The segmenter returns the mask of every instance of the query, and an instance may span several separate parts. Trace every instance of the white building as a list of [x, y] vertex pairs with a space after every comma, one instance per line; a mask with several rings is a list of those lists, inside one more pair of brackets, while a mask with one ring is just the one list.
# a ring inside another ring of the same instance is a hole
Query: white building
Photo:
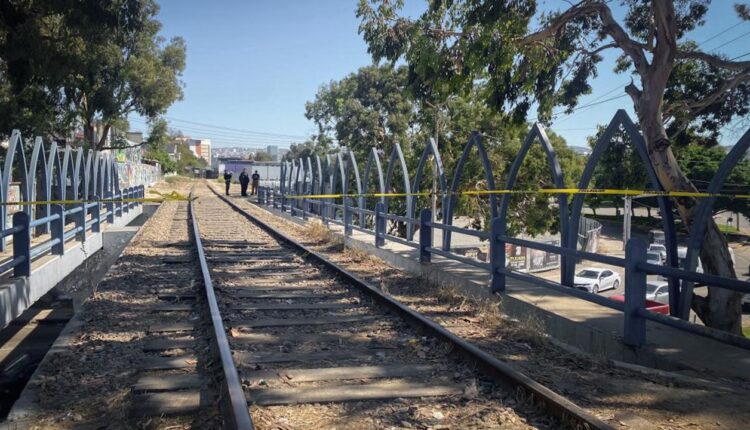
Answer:
[[267, 146], [267, 150], [266, 148], [267, 153], [271, 156], [271, 160], [276, 162], [279, 161], [279, 150], [278, 146], [273, 145], [275, 146]]
[[196, 157], [202, 158], [210, 165], [212, 160], [211, 159], [211, 139], [188, 139], [186, 143], [191, 151], [196, 155]]

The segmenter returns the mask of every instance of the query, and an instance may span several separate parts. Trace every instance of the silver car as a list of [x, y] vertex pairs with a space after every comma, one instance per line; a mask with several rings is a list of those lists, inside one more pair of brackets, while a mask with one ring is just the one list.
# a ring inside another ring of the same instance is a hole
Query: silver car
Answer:
[[665, 304], [669, 304], [669, 287], [667, 282], [657, 281], [648, 281], [646, 285], [646, 299], [649, 300]]
[[666, 261], [667, 255], [667, 250], [665, 245], [653, 243], [648, 246], [647, 252], [655, 252], [660, 254], [661, 260], [662, 262]]
[[662, 258], [660, 253], [655, 251], [647, 251], [646, 257], [647, 259], [647, 263], [655, 265], [662, 265], [664, 261]]

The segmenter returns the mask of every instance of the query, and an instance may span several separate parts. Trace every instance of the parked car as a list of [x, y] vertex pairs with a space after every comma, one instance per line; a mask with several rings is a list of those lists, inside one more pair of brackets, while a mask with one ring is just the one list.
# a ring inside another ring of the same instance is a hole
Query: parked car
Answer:
[[649, 281], [646, 285], [646, 299], [657, 302], [662, 303], [669, 304], [669, 287], [667, 282], [659, 281]]
[[[678, 262], [680, 268], [687, 269], [686, 264], [686, 259], [687, 247], [677, 247]], [[700, 258], [698, 258], [696, 267], [695, 272], [698, 273], [703, 273], [702, 264]], [[734, 260], [733, 256], [733, 252], [729, 252], [732, 257], [732, 260]]]
[[[654, 301], [647, 299], [645, 303], [645, 308], [649, 311], [666, 315], [669, 315], [669, 310], [670, 308], [668, 304], [664, 304]], [[614, 295], [609, 297], [609, 299], [620, 302], [625, 303], [625, 295]]]
[[575, 275], [574, 280], [574, 284], [575, 288], [581, 289], [595, 294], [601, 291], [609, 289], [618, 289], [621, 282], [620, 275], [612, 270], [601, 268], [584, 268]]
[[655, 252], [659, 253], [662, 263], [666, 261], [667, 255], [667, 250], [665, 246], [666, 245], [653, 243], [648, 246], [647, 252]]
[[666, 242], [665, 234], [664, 231], [660, 230], [650, 230], [649, 233], [649, 242], [655, 244], [659, 244], [664, 245]]
[[650, 264], [658, 265], [662, 265], [664, 262], [660, 253], [656, 251], [647, 251], [647, 263]]

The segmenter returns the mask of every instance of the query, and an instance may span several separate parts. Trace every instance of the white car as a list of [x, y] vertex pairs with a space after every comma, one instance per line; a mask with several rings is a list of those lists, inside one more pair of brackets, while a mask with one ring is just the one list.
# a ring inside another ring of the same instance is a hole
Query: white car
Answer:
[[648, 246], [647, 252], [655, 252], [659, 253], [661, 258], [662, 262], [665, 262], [667, 258], [667, 250], [665, 245], [653, 243]]
[[575, 275], [574, 280], [574, 284], [575, 288], [581, 289], [595, 294], [601, 291], [609, 289], [617, 289], [621, 282], [620, 275], [612, 270], [601, 268], [584, 268]]
[[669, 304], [669, 287], [667, 282], [657, 281], [648, 281], [646, 285], [646, 299], [665, 304]]
[[662, 258], [660, 253], [655, 251], [647, 251], [646, 255], [647, 259], [647, 263], [655, 265], [662, 265], [664, 261]]

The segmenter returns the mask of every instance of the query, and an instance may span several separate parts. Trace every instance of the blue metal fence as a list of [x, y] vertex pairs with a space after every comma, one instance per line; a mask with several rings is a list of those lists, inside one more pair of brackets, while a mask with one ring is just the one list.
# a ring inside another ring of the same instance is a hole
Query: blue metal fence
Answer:
[[[110, 155], [68, 147], [60, 148], [53, 142], [47, 151], [41, 138], [35, 139], [28, 165], [25, 155], [25, 145], [19, 131], [13, 131], [0, 173], [0, 252], [5, 251], [10, 237], [12, 241], [12, 254], [0, 266], [0, 275], [13, 268], [13, 276], [30, 276], [32, 260], [45, 255], [63, 255], [67, 241], [85, 242], [88, 233], [99, 233], [104, 223], [112, 223], [142, 203], [126, 201], [145, 197], [145, 187], [141, 185], [121, 189], [116, 162]], [[17, 199], [11, 199], [10, 190], [18, 186], [19, 194]], [[12, 214], [11, 226], [7, 219], [14, 206], [19, 206], [18, 211]], [[56, 204], [55, 201], [78, 201], [74, 203]]]
[[[678, 267], [676, 230], [669, 197], [657, 196], [667, 250], [667, 260], [664, 267], [645, 263], [646, 244], [636, 237], [627, 243], [625, 259], [577, 250], [585, 194], [575, 194], [569, 206], [568, 195], [560, 194], [556, 196], [562, 243], [558, 246], [507, 236], [506, 231], [510, 195], [504, 193], [499, 202], [493, 193], [488, 196], [492, 219], [490, 231], [480, 231], [452, 226], [458, 188], [468, 158], [474, 148], [481, 161], [488, 189], [496, 190], [492, 167], [480, 134], [472, 133], [456, 166], [449, 190], [440, 155], [432, 139], [423, 150], [413, 183], [410, 179], [402, 149], [395, 144], [384, 176], [379, 154], [373, 149], [369, 154], [362, 182], [353, 152], [343, 151], [333, 155], [295, 160], [283, 164], [279, 189], [262, 188], [259, 192], [258, 202], [302, 218], [317, 216], [325, 222], [343, 225], [347, 235], [356, 229], [373, 235], [375, 245], [381, 248], [388, 240], [419, 249], [420, 261], [429, 262], [434, 254], [487, 270], [491, 276], [491, 291], [504, 292], [507, 277], [547, 287], [624, 313], [625, 343], [638, 346], [645, 341], [645, 321], [649, 320], [717, 339], [750, 349], [750, 341], [741, 337], [713, 330], [687, 322], [695, 282], [750, 294], [750, 283], [695, 273], [696, 264], [706, 224], [712, 215], [713, 198], [701, 199], [689, 240], [686, 268]], [[374, 192], [368, 189], [371, 175], [377, 174], [375, 194], [391, 191], [396, 168], [401, 169], [403, 189], [413, 194], [419, 192], [422, 172], [431, 154], [433, 158], [442, 202], [442, 222], [433, 222], [431, 212], [424, 208], [416, 218], [414, 195], [404, 195], [405, 216], [389, 212], [389, 196], [375, 198], [374, 207], [367, 207], [367, 199], [361, 195]], [[646, 144], [637, 127], [624, 110], [619, 110], [594, 146], [577, 188], [588, 188], [598, 162], [618, 131], [628, 136], [646, 168], [654, 190], [663, 191], [648, 157]], [[583, 259], [623, 268], [625, 272], [625, 303], [617, 302], [601, 296], [572, 288], [576, 262]], [[511, 244], [561, 255], [560, 282], [554, 282], [513, 270], [506, 266], [505, 244]], [[533, 144], [539, 143], [545, 152], [555, 188], [565, 188], [563, 174], [555, 152], [543, 128], [535, 123], [506, 176], [505, 189], [512, 189], [524, 160]], [[669, 282], [671, 316], [656, 314], [645, 309], [646, 273], [664, 276]], [[488, 263], [451, 252], [451, 233], [458, 233], [488, 240], [490, 249]], [[741, 160], [750, 146], [749, 130], [727, 156], [709, 187], [708, 192], [717, 193], [734, 166]], [[315, 194], [355, 194], [354, 198], [309, 199], [288, 197]], [[405, 238], [389, 234], [386, 229], [388, 221], [405, 223]], [[442, 243], [436, 247], [432, 242], [433, 228], [442, 231]], [[419, 240], [414, 242], [414, 228], [419, 225]], [[355, 189], [349, 190], [352, 174]]]

